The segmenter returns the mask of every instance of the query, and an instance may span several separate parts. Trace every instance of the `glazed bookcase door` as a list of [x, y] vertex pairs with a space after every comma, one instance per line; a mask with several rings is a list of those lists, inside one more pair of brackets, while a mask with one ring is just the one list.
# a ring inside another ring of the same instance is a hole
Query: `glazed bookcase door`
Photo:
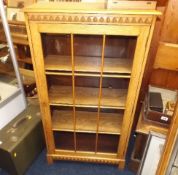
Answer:
[[[130, 26], [98, 25], [53, 24], [38, 24], [31, 22], [29, 30], [31, 37], [31, 44], [33, 51], [33, 63], [37, 81], [38, 91], [43, 117], [44, 128], [48, 150], [48, 160], [51, 161], [50, 157], [59, 157], [59, 159], [66, 159], [70, 155], [72, 160], [79, 160], [100, 162], [120, 163], [120, 167], [124, 166], [126, 152], [138, 96], [145, 64], [148, 40], [150, 30], [150, 26]], [[94, 157], [89, 160], [90, 155]]]

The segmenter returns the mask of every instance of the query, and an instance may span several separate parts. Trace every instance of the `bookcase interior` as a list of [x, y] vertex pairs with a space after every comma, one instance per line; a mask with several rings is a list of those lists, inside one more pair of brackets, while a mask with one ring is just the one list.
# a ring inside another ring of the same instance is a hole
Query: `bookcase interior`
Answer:
[[72, 150], [79, 151], [100, 152], [117, 153], [118, 146], [125, 107], [128, 90], [131, 75], [135, 46], [136, 46], [137, 38], [132, 36], [92, 35], [68, 34], [53, 34], [43, 33], [41, 36], [43, 50], [45, 71], [49, 96], [49, 103], [51, 112], [52, 128], [54, 134], [55, 148], [61, 150]]

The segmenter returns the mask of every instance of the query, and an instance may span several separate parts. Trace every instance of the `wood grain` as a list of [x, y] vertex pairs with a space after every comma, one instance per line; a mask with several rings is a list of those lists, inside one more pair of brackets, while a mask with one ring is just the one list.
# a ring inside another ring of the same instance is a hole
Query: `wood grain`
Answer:
[[178, 44], [174, 44], [162, 42], [160, 42], [159, 45], [157, 52], [157, 54], [155, 60], [154, 67], [155, 69], [160, 68], [170, 70], [178, 71]]
[[[121, 109], [125, 109], [125, 105], [126, 99], [127, 90], [125, 89], [115, 89], [103, 88], [103, 91], [101, 99], [101, 108], [110, 108]], [[75, 87], [76, 97], [75, 102], [76, 106], [80, 106], [87, 107], [85, 106], [94, 107], [98, 107], [98, 98], [99, 88]], [[52, 86], [49, 90], [49, 96], [50, 104], [71, 106], [73, 105], [72, 98], [72, 87], [68, 86]]]
[[[101, 3], [70, 3], [70, 6], [69, 3], [62, 3], [64, 4], [58, 3], [42, 3], [38, 2], [40, 3], [36, 3], [24, 9], [24, 12], [49, 12], [65, 12], [82, 13], [98, 13], [105, 14], [106, 12], [105, 4]], [[113, 13], [117, 14], [132, 15], [159, 15], [161, 14], [157, 11], [153, 9], [154, 10], [147, 10], [143, 9], [135, 10], [136, 9], [130, 10], [126, 9], [118, 10], [111, 10], [107, 9], [107, 14], [113, 14]]]
[[[73, 160], [77, 161], [92, 162], [104, 163], [113, 164], [118, 164], [118, 163], [123, 161], [125, 160], [118, 159], [117, 154], [100, 153], [81, 151], [73, 152], [75, 151], [71, 151], [57, 150], [56, 148], [55, 154], [49, 155], [50, 156], [54, 158], [52, 159], [59, 160]], [[60, 155], [62, 156], [59, 156]]]
[[104, 67], [104, 57], [105, 51], [106, 39], [106, 35], [103, 35], [102, 47], [101, 60], [100, 73], [99, 88], [98, 100], [98, 104], [97, 119], [97, 123], [96, 132], [95, 147], [95, 152], [97, 152], [98, 148], [98, 139], [99, 127], [100, 119], [101, 103], [102, 91], [103, 91], [102, 87], [103, 83], [103, 76], [102, 78]]
[[[120, 131], [122, 123], [122, 116], [121, 114], [113, 113], [105, 113], [103, 111], [100, 115], [99, 127], [98, 131], [99, 133], [110, 134], [116, 134], [116, 135], [120, 134]], [[96, 133], [97, 123], [97, 112], [77, 111], [76, 112], [76, 132], [92, 133]], [[60, 131], [74, 131], [73, 128], [72, 111], [59, 110], [55, 110], [53, 113], [52, 121], [53, 125], [53, 130]]]
[[169, 0], [169, 1], [166, 12], [165, 16], [164, 23], [161, 35], [161, 41], [175, 44], [178, 44], [178, 31], [176, 26], [178, 23], [178, 1], [176, 0]]
[[154, 85], [154, 86], [170, 89], [174, 90], [178, 89], [178, 73], [177, 71], [173, 71], [164, 69], [154, 69], [151, 75], [150, 80], [150, 84]]
[[71, 49], [70, 47], [71, 51], [71, 58], [72, 74], [72, 96], [73, 110], [73, 114], [72, 112], [73, 118], [73, 122], [74, 138], [74, 149], [76, 152], [76, 144], [77, 146], [76, 141], [76, 108], [75, 110], [76, 98], [75, 83], [75, 79], [74, 70], [75, 66], [74, 57], [74, 38], [73, 34], [70, 35], [70, 39]]
[[[49, 154], [55, 153], [54, 152], [55, 148], [54, 139], [52, 131], [51, 117], [50, 113], [50, 109], [48, 103], [49, 100], [47, 90], [47, 85], [44, 68], [44, 63], [42, 59], [43, 57], [42, 46], [41, 41], [41, 37], [37, 29], [37, 25], [35, 24], [31, 26], [30, 27], [27, 23], [27, 29], [29, 41], [31, 52], [33, 65], [35, 76], [40, 105], [41, 113], [43, 117], [42, 121], [43, 125], [45, 138], [46, 142], [47, 149]], [[52, 163], [52, 159], [49, 157], [48, 156], [48, 161]], [[50, 144], [46, 141], [49, 140], [50, 140]]]
[[[132, 60], [131, 59], [119, 58], [104, 58], [104, 68], [103, 73], [107, 74], [108, 73], [118, 74], [121, 73], [131, 74], [132, 62]], [[101, 57], [92, 57], [76, 56], [74, 57], [75, 63], [75, 71], [78, 72], [89, 72], [98, 73], [100, 72], [101, 62]], [[45, 59], [45, 69], [48, 71], [71, 71], [71, 65], [70, 56], [49, 55], [48, 55]]]
[[[145, 66], [146, 62], [152, 34], [155, 23], [156, 17], [153, 22], [151, 30], [148, 28], [142, 28], [142, 30], [139, 35], [137, 39], [137, 45], [136, 45], [134, 58], [132, 72], [129, 86], [126, 104], [126, 108], [123, 119], [123, 123], [122, 127], [120, 140], [118, 150], [118, 154], [119, 158], [121, 158], [125, 157], [129, 140], [130, 136], [129, 137], [128, 133], [131, 133], [132, 125], [134, 120], [134, 116], [136, 108], [137, 103], [136, 102], [138, 99], [139, 94], [142, 80]], [[119, 168], [124, 168], [124, 164], [120, 164]], [[151, 31], [151, 36], [150, 34]]]

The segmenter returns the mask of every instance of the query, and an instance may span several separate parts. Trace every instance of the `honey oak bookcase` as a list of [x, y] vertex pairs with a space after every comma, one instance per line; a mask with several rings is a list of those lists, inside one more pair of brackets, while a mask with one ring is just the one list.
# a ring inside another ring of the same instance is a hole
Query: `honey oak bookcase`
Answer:
[[78, 3], [74, 5], [53, 3], [37, 3], [25, 9], [26, 22], [32, 57], [42, 115], [47, 147], [47, 154], [48, 162], [51, 163], [55, 160], [71, 160], [114, 164], [118, 164], [120, 168], [124, 168], [126, 153], [135, 111], [148, 51], [156, 18], [160, 13], [155, 10], [118, 10], [106, 9], [99, 5], [95, 8], [91, 8], [91, 3]]

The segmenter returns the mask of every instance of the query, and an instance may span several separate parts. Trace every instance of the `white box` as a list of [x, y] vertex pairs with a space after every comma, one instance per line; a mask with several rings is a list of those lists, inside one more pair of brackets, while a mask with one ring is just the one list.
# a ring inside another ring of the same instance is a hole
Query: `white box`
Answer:
[[18, 87], [1, 82], [0, 83], [0, 97], [1, 95], [0, 103], [0, 129], [1, 129], [7, 124], [20, 113], [25, 109], [24, 97], [21, 91]]

